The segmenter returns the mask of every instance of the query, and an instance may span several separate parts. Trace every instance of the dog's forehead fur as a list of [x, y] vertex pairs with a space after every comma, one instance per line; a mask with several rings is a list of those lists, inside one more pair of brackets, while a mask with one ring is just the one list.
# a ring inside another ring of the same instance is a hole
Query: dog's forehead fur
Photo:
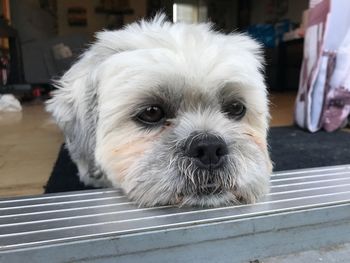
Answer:
[[[98, 41], [90, 48], [91, 57], [95, 51], [98, 55], [97, 60], [104, 63], [94, 63], [88, 66], [92, 67], [99, 79], [109, 80], [111, 77], [122, 74], [142, 83], [149, 83], [154, 86], [164, 85], [168, 82], [176, 83], [173, 88], [180, 88], [187, 87], [192, 90], [196, 88], [210, 93], [214, 89], [222, 87], [227, 82], [235, 83], [247, 89], [251, 87], [262, 91], [266, 90], [260, 73], [262, 62], [259, 45], [248, 37], [241, 34], [226, 35], [217, 33], [211, 30], [210, 25], [206, 24], [195, 25], [173, 24], [164, 21], [164, 17], [161, 16], [149, 23], [145, 22], [135, 23], [120, 31], [97, 33]], [[122, 86], [117, 86], [121, 93]]]

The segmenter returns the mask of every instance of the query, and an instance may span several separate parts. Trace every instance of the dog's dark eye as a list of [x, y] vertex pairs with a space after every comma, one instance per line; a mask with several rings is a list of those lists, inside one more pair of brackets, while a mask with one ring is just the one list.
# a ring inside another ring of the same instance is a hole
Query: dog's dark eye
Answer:
[[158, 123], [164, 119], [165, 117], [165, 115], [163, 109], [158, 106], [149, 106], [140, 113], [137, 117], [140, 121], [145, 123], [148, 124], [153, 124]]
[[236, 119], [240, 119], [244, 116], [246, 112], [246, 108], [243, 103], [239, 102], [240, 101], [236, 101], [229, 104], [224, 107], [224, 111], [232, 118]]

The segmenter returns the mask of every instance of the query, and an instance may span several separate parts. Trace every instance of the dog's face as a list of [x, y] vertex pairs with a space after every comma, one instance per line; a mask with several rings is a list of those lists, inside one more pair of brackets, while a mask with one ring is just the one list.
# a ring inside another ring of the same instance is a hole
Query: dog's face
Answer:
[[59, 89], [48, 106], [65, 134], [68, 148], [79, 169], [80, 177], [83, 182], [96, 185], [111, 185], [121, 187], [130, 197], [141, 205], [149, 206], [165, 204], [215, 206], [228, 204], [253, 202], [267, 192], [271, 166], [266, 143], [266, 136], [268, 121], [268, 110], [265, 85], [261, 73], [261, 61], [258, 45], [246, 36], [238, 35], [224, 35], [212, 32], [207, 25], [170, 24], [160, 17], [149, 23], [133, 24], [122, 31], [106, 32], [98, 34], [98, 40], [59, 82]]

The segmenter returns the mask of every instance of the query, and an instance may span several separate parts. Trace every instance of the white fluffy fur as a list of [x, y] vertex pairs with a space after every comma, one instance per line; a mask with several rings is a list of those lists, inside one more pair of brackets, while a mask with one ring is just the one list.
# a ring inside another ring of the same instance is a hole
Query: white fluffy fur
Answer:
[[[267, 192], [271, 165], [266, 143], [269, 116], [266, 89], [261, 71], [262, 63], [259, 44], [242, 34], [233, 34], [225, 35], [212, 31], [209, 24], [190, 25], [181, 23], [175, 24], [166, 21], [161, 14], [149, 22], [145, 21], [134, 23], [119, 31], [104, 31], [97, 34], [97, 40], [83, 55], [80, 59], [57, 83], [58, 90], [48, 104], [47, 108], [52, 114], [64, 132], [68, 148], [79, 169], [80, 179], [87, 184], [98, 186], [109, 186], [122, 187], [128, 195], [142, 205], [172, 204], [185, 205], [219, 205], [242, 202], [254, 202]], [[229, 175], [235, 183], [230, 190], [219, 196], [205, 196], [201, 197], [181, 194], [181, 189], [187, 184], [181, 176], [191, 172], [183, 171], [177, 167], [178, 158], [169, 148], [174, 147], [195, 131], [211, 132], [221, 136], [229, 145], [232, 152], [229, 157], [233, 164]], [[187, 102], [181, 103], [175, 117], [169, 121], [172, 125], [149, 130], [142, 129], [131, 117], [138, 105], [150, 94], [157, 93], [162, 86], [176, 94], [182, 94]], [[248, 112], [242, 120], [236, 121], [228, 118], [220, 109], [220, 99], [217, 95], [221, 90], [244, 101]], [[153, 160], [159, 158], [158, 163]], [[203, 98], [206, 102], [200, 103]]]

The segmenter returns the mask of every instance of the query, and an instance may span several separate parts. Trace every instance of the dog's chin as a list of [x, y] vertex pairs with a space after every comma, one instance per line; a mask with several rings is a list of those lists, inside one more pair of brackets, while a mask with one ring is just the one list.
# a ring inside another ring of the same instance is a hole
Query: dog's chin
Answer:
[[236, 205], [241, 203], [241, 201], [237, 199], [233, 192], [227, 191], [222, 191], [224, 192], [209, 194], [192, 194], [182, 196], [176, 200], [175, 205], [182, 207], [188, 207], [186, 206], [197, 207], [216, 207], [232, 205]]

